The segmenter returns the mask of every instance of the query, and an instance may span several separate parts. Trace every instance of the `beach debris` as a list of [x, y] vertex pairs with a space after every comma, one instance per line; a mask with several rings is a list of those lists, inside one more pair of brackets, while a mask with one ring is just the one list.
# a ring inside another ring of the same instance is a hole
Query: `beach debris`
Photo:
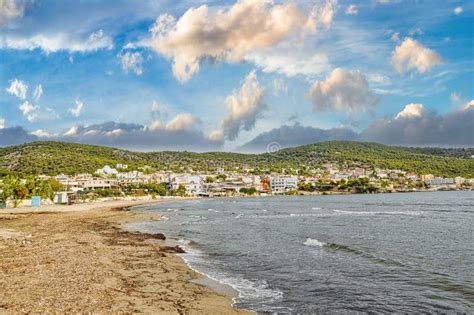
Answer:
[[164, 253], [187, 253], [178, 245], [174, 246], [159, 246], [159, 252]]

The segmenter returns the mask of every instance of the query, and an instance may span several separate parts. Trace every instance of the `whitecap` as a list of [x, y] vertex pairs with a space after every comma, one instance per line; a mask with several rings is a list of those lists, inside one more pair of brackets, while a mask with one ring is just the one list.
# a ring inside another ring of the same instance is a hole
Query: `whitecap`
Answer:
[[326, 243], [319, 241], [316, 239], [307, 238], [305, 242], [304, 241], [304, 245], [309, 246], [317, 246], [322, 247], [326, 245]]
[[357, 211], [337, 210], [333, 210], [334, 212], [343, 214], [360, 215], [405, 215], [414, 216], [419, 215], [422, 213], [418, 211]]

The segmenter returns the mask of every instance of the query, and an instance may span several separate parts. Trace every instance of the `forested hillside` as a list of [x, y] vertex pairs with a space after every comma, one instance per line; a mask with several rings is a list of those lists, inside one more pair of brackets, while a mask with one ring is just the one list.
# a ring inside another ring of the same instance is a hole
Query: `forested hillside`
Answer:
[[59, 142], [36, 142], [12, 147], [0, 148], [0, 172], [3, 174], [11, 172], [22, 174], [42, 174], [53, 175], [62, 173], [66, 174], [91, 173], [107, 164], [126, 163], [133, 169], [149, 166], [150, 170], [194, 171], [214, 171], [217, 167], [222, 167], [228, 170], [247, 169], [253, 169], [255, 173], [265, 173], [276, 171], [306, 170], [317, 167], [324, 163], [333, 163], [343, 166], [358, 166], [397, 169], [424, 174], [431, 173], [438, 176], [455, 176], [474, 177], [474, 161], [471, 157], [474, 149], [416, 148], [395, 147], [372, 143], [341, 141], [330, 141], [321, 143], [280, 150], [276, 153], [252, 154], [245, 154], [221, 152], [198, 153], [188, 152], [135, 152], [107, 147]]

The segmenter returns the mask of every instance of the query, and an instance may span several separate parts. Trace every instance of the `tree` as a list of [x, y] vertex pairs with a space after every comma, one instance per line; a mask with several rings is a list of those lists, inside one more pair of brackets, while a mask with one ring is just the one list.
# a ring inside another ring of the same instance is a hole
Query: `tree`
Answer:
[[38, 191], [40, 196], [44, 199], [48, 199], [52, 201], [53, 203], [57, 192], [61, 191], [63, 189], [63, 185], [56, 180], [54, 179], [46, 179], [48, 180], [40, 181], [38, 184]]
[[185, 197], [187, 194], [186, 189], [183, 185], [179, 185], [178, 189], [177, 189], [176, 193], [178, 196]]
[[5, 200], [11, 199], [15, 208], [19, 205], [24, 198], [28, 195], [28, 190], [25, 185], [21, 182], [20, 178], [14, 175], [7, 175], [4, 179], [2, 185], [3, 193], [3, 197]]

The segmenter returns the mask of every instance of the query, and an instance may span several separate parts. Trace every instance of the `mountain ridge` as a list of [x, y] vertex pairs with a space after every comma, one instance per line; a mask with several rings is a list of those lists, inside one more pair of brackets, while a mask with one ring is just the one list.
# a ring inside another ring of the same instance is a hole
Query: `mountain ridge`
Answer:
[[252, 169], [256, 172], [265, 173], [293, 169], [306, 170], [317, 167], [325, 163], [331, 163], [348, 166], [376, 167], [401, 170], [423, 174], [431, 173], [437, 176], [455, 176], [474, 177], [474, 148], [419, 148], [390, 146], [372, 142], [344, 141], [329, 141], [282, 149], [273, 153], [249, 154], [230, 152], [208, 152], [200, 153], [184, 151], [171, 151], [139, 152], [103, 146], [51, 141], [42, 141], [0, 148], [0, 174], [10, 173], [56, 175], [62, 173], [66, 174], [91, 173], [107, 164], [112, 165], [122, 163], [130, 165], [132, 170], [149, 166], [154, 170], [189, 171], [214, 171], [220, 167], [230, 170]]

